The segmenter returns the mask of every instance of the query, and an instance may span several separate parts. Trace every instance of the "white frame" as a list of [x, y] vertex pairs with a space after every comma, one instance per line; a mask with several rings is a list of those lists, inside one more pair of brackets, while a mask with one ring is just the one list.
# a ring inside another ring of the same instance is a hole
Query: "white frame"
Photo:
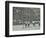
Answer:
[[[14, 3], [10, 3], [9, 6], [9, 35], [14, 35], [27, 34], [34, 34], [39, 33], [43, 33], [43, 5], [39, 5], [29, 4], [24, 4]], [[25, 30], [21, 31], [12, 31], [13, 25], [13, 19], [12, 21], [13, 15], [13, 7], [22, 7], [35, 8], [40, 8], [40, 30], [33, 30], [23, 31]]]

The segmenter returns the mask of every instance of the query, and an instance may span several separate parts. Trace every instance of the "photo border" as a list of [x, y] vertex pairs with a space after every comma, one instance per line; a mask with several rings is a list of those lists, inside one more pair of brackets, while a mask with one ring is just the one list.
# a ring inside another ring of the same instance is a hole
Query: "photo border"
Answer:
[[[45, 35], [45, 3], [41, 3], [33, 2], [25, 2], [13, 1], [5, 1], [5, 36], [8, 37], [14, 37], [18, 36], [16, 37], [21, 36], [27, 36], [38, 35]], [[39, 5], [43, 5], [43, 26], [44, 24], [43, 29], [43, 33], [31, 34], [27, 34], [15, 35], [9, 35], [9, 4], [12, 3], [16, 3], [27, 4], [34, 4]]]

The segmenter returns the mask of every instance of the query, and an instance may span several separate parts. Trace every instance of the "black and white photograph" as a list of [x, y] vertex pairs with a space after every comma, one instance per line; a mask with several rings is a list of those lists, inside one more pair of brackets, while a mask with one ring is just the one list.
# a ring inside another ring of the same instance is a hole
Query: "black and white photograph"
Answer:
[[6, 1], [5, 8], [5, 12], [6, 10], [5, 15], [6, 16], [5, 19], [6, 19], [5, 24], [6, 22], [5, 26], [5, 30], [6, 34], [5, 32], [6, 37], [10, 37], [19, 36], [23, 36], [36, 35], [44, 35], [45, 33], [45, 15], [44, 17], [45, 13], [45, 10], [44, 12], [45, 8], [45, 4], [44, 3], [40, 3], [28, 2], [21, 2], [11, 1], [13, 2], [9, 1]]
[[13, 31], [17, 31], [21, 30], [19, 31], [26, 30], [40, 30], [40, 8], [32, 8], [20, 7], [13, 7]]

